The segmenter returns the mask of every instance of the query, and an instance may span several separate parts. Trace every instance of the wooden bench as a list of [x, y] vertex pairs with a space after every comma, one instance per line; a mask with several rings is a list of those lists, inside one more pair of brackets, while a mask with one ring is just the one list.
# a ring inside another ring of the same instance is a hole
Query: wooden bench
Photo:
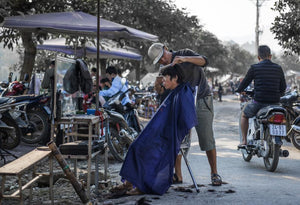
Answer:
[[[0, 196], [0, 203], [6, 198], [15, 199], [19, 199], [20, 204], [23, 204], [23, 196], [22, 191], [26, 189], [26, 188], [30, 188], [29, 199], [29, 204], [31, 204], [32, 196], [32, 184], [42, 177], [44, 175], [49, 175], [49, 182], [50, 186], [49, 193], [49, 197], [53, 205], [53, 158], [50, 149], [47, 147], [38, 147], [32, 151], [9, 163], [1, 167], [0, 168], [0, 175], [2, 179], [1, 183]], [[5, 195], [4, 191], [5, 189], [5, 182], [7, 176], [17, 176], [18, 178], [19, 189], [13, 193], [9, 195]], [[36, 173], [36, 166], [39, 162], [48, 157], [49, 159], [49, 173]], [[23, 186], [21, 180], [23, 174], [32, 167], [33, 169], [32, 179]]]

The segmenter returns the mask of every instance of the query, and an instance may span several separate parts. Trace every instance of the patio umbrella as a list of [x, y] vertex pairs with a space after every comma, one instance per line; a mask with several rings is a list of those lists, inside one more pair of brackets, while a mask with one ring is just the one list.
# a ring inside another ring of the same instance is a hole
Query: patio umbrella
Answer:
[[[80, 47], [76, 49], [74, 47], [67, 45], [65, 45], [66, 40], [64, 38], [60, 38], [58, 39], [53, 39], [45, 41], [42, 45], [37, 45], [37, 49], [42, 50], [48, 50], [57, 52], [61, 52], [69, 55], [73, 55], [77, 57], [81, 57], [85, 56], [89, 58], [96, 58], [97, 56], [97, 48], [91, 43], [86, 43], [85, 47]], [[108, 40], [102, 40], [100, 44], [101, 44], [100, 53], [100, 59], [105, 59], [109, 58], [118, 59], [127, 59], [136, 60], [140, 61], [142, 58], [142, 56], [136, 52], [130, 51], [134, 49], [132, 48], [125, 49], [123, 48], [118, 48], [112, 41]]]
[[[83, 12], [58, 12], [56, 13], [49, 13], [29, 15], [25, 15], [6, 17], [4, 20], [3, 27], [10, 28], [27, 31], [36, 32], [41, 32], [41, 31], [53, 33], [61, 33], [79, 36], [90, 36], [97, 37], [97, 17]], [[159, 37], [139, 30], [100, 18], [100, 31], [102, 37], [116, 38], [137, 39], [144, 40], [157, 41]]]

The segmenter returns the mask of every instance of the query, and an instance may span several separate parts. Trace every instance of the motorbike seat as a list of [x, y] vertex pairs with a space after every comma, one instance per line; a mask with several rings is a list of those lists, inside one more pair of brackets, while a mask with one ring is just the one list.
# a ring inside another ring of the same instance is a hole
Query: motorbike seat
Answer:
[[266, 118], [269, 114], [271, 112], [281, 112], [285, 113], [287, 111], [284, 108], [278, 105], [271, 105], [264, 107], [260, 109], [256, 115], [257, 118], [259, 119]]
[[30, 95], [23, 95], [21, 96], [15, 96], [11, 97], [13, 98], [17, 101], [15, 102], [19, 102], [27, 100], [32, 100], [38, 97]]
[[292, 102], [297, 102], [298, 98], [298, 96], [292, 95], [287, 95], [280, 98], [280, 103], [285, 104], [294, 103]]
[[2, 104], [6, 103], [9, 99], [10, 98], [2, 97], [0, 99], [0, 104]]

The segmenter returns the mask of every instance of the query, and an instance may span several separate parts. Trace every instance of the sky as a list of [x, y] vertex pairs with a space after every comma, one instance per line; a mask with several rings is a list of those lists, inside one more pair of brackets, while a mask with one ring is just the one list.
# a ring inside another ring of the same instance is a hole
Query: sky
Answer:
[[[256, 11], [256, 0], [174, 0], [175, 5], [179, 8], [186, 8], [186, 11], [192, 15], [196, 15], [200, 21], [200, 24], [204, 25], [204, 29], [209, 31], [217, 36], [221, 41], [228, 41], [232, 40], [239, 44], [250, 43], [255, 40]], [[275, 0], [265, 0], [260, 8], [260, 29], [264, 31], [260, 36], [260, 44], [268, 44], [272, 50], [279, 53], [281, 49], [270, 30], [271, 24], [278, 13], [270, 9], [273, 7]]]

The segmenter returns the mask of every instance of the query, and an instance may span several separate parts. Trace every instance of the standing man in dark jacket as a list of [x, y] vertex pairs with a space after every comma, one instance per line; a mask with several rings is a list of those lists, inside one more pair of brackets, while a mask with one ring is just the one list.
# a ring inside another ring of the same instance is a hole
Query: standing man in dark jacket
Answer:
[[[195, 127], [198, 135], [199, 144], [202, 151], [206, 151], [206, 154], [210, 165], [211, 171], [211, 179], [212, 185], [216, 186], [220, 186], [222, 184], [222, 180], [217, 171], [217, 157], [216, 151], [215, 140], [213, 134], [213, 118], [214, 114], [213, 107], [213, 100], [211, 95], [210, 88], [207, 82], [203, 69], [203, 67], [207, 65], [208, 61], [206, 57], [200, 55], [189, 49], [184, 49], [177, 51], [169, 51], [165, 45], [160, 43], [154, 43], [148, 50], [148, 55], [154, 64], [158, 63], [162, 65], [166, 65], [171, 64], [171, 66], [178, 66], [182, 71], [184, 75], [184, 82], [189, 82], [193, 88], [198, 87], [197, 94], [197, 100], [196, 107], [197, 119], [198, 123]], [[182, 183], [181, 167], [181, 156], [178, 156], [176, 160], [175, 167], [175, 173], [173, 181], [174, 183], [174, 180], [179, 183]]]
[[262, 108], [269, 105], [279, 103], [281, 95], [282, 97], [286, 89], [286, 83], [283, 71], [281, 67], [271, 61], [271, 56], [272, 58], [270, 47], [263, 45], [258, 47], [258, 57], [259, 63], [252, 65], [248, 71], [244, 79], [238, 87], [237, 92], [242, 92], [254, 79], [254, 94], [253, 101], [246, 105], [243, 111], [241, 121], [241, 126], [243, 141], [239, 146], [239, 149], [247, 144], [247, 143], [248, 119], [256, 115], [257, 112]]

